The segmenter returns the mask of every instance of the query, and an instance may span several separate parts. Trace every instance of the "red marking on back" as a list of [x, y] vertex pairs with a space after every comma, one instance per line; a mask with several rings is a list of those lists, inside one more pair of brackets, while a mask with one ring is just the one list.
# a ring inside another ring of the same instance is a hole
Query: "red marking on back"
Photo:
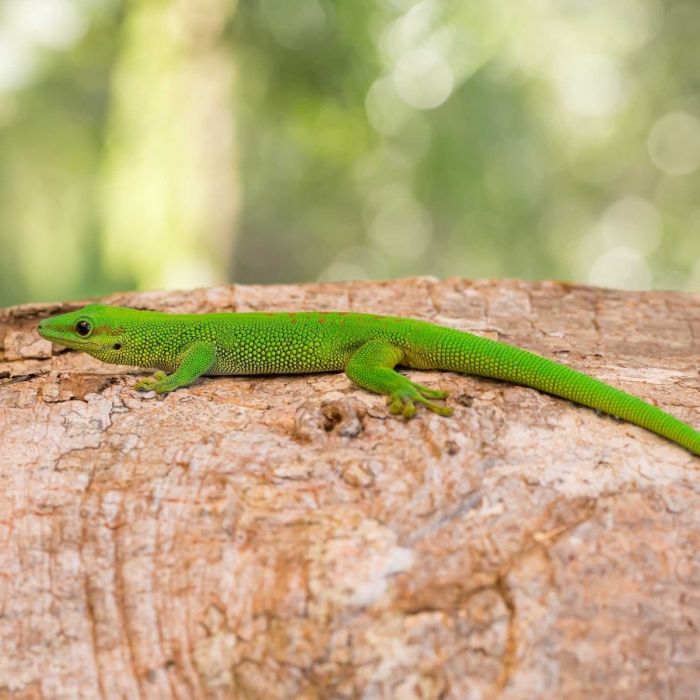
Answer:
[[318, 322], [321, 324], [325, 323], [326, 321], [327, 320], [323, 317], [319, 317]]

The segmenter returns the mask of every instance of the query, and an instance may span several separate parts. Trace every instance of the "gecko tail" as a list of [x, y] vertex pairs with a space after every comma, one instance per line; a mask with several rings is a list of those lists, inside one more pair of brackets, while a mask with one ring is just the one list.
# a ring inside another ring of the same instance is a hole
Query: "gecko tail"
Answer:
[[445, 335], [439, 347], [438, 358], [441, 368], [454, 371], [507, 381], [536, 389], [625, 420], [666, 438], [700, 456], [700, 433], [674, 416], [635, 396], [567, 366], [527, 350], [464, 332], [451, 329]]

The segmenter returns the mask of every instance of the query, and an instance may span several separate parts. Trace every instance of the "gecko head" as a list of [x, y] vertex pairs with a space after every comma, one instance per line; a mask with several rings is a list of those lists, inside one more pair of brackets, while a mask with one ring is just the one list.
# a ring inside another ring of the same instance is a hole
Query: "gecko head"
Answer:
[[119, 358], [126, 341], [126, 330], [118, 307], [112, 307], [96, 304], [92, 304], [72, 312], [55, 316], [40, 322], [37, 329], [40, 336], [56, 344], [85, 352], [103, 361], [119, 364], [125, 363]]

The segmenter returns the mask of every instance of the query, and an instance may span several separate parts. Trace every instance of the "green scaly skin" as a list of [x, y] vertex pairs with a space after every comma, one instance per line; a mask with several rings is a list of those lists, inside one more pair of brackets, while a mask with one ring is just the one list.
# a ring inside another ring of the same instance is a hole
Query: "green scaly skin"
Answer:
[[687, 424], [636, 397], [568, 367], [519, 348], [463, 332], [412, 319], [351, 313], [235, 313], [184, 315], [91, 305], [41, 322], [38, 329], [41, 336], [57, 344], [85, 352], [105, 362], [158, 369], [153, 377], [140, 380], [134, 388], [163, 394], [191, 384], [203, 375], [289, 374], [344, 370], [353, 382], [371, 391], [388, 396], [389, 412], [411, 418], [416, 414], [416, 402], [443, 416], [452, 415], [452, 408], [433, 402], [448, 395], [411, 381], [393, 369], [398, 366], [421, 369], [441, 369], [499, 379], [531, 387], [624, 419], [667, 438], [700, 456], [700, 434]]

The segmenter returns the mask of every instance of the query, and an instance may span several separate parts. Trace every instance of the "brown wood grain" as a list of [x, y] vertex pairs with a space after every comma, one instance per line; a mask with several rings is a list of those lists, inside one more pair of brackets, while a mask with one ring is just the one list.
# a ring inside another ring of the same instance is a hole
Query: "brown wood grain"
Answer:
[[[529, 389], [445, 372], [420, 372], [420, 382], [451, 390], [452, 420], [422, 411], [411, 423], [388, 415], [383, 399], [356, 388], [342, 374], [284, 377], [209, 378], [159, 399], [148, 398], [130, 389], [138, 372], [51, 347], [32, 330], [40, 318], [81, 304], [17, 306], [0, 312], [0, 698], [398, 698], [697, 698], [700, 685], [700, 460], [652, 433]], [[649, 400], [700, 427], [700, 294], [619, 292], [561, 284], [418, 278], [394, 281], [282, 286], [231, 286], [194, 291], [113, 295], [105, 303], [184, 312], [339, 309], [418, 317], [510, 342], [555, 358]]]

